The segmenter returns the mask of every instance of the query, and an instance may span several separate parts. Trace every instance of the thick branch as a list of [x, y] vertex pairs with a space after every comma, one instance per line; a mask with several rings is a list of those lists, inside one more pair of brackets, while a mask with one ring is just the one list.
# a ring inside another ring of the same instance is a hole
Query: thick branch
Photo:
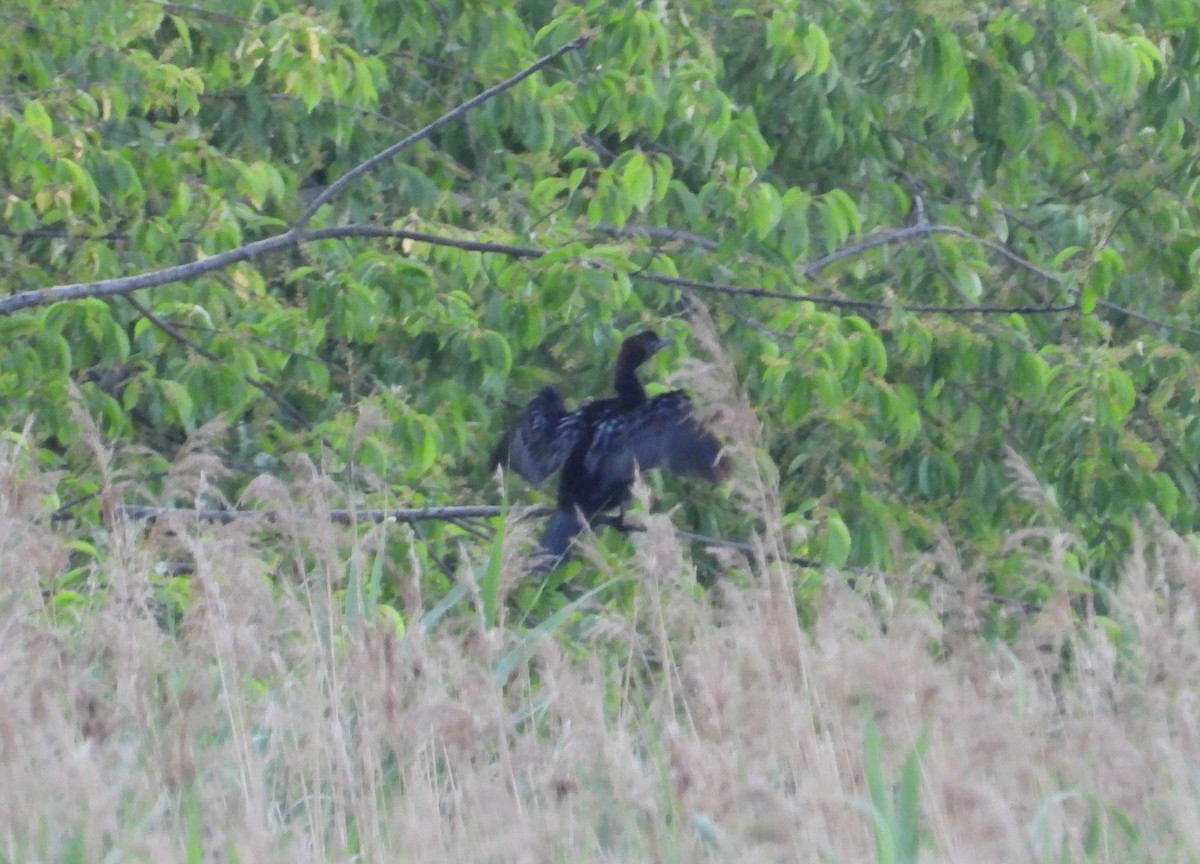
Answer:
[[[534, 247], [457, 238], [370, 224], [356, 224], [280, 234], [202, 260], [134, 276], [58, 286], [26, 292], [0, 299], [0, 315], [61, 301], [128, 294], [134, 291], [194, 278], [248, 260], [313, 241], [354, 237], [381, 237], [410, 240], [472, 251], [487, 252], [522, 258], [539, 258], [547, 251]], [[952, 226], [927, 224], [878, 235], [838, 251], [804, 267], [805, 274], [813, 274], [839, 260], [885, 245], [937, 233], [959, 236], [1001, 253], [1016, 264], [1054, 283], [1061, 283], [1061, 278], [995, 244]], [[893, 305], [880, 301], [851, 299], [737, 286], [731, 284], [641, 272], [639, 278], [668, 286], [740, 296], [801, 302], [806, 301], [834, 307], [885, 310]], [[1075, 304], [1002, 306], [998, 305], [949, 306], [915, 304], [900, 304], [906, 311], [957, 314], [1044, 314], [1071, 311]]]
[[441, 237], [425, 233], [364, 224], [331, 227], [296, 233], [290, 232], [280, 234], [197, 261], [132, 276], [54, 286], [20, 293], [0, 299], [0, 315], [7, 315], [29, 308], [65, 301], [126, 295], [139, 290], [188, 280], [241, 263], [314, 241], [355, 237], [382, 237], [413, 240], [451, 246], [467, 250], [495, 252], [516, 257], [536, 257], [546, 253], [541, 250], [517, 246]]
[[[294, 246], [321, 240], [367, 237], [408, 240], [459, 249], [530, 259], [542, 257], [547, 251], [536, 247], [468, 239], [371, 224], [352, 224], [277, 235], [203, 260], [135, 276], [37, 289], [0, 299], [0, 315], [11, 314], [22, 309], [68, 300], [129, 294], [137, 290], [185, 280]], [[955, 226], [920, 224], [903, 229], [877, 234], [802, 266], [801, 273], [809, 278], [838, 261], [878, 248], [933, 234], [953, 235], [977, 244], [1053, 284], [1062, 284], [1064, 277], [1044, 269], [997, 244]], [[638, 278], [674, 287], [764, 299], [806, 302], [840, 308], [886, 310], [893, 305], [885, 302], [778, 291], [641, 272]], [[1077, 304], [1027, 305], [944, 305], [900, 303], [898, 307], [910, 312], [953, 314], [1049, 314], [1073, 311]], [[1113, 312], [1124, 314], [1150, 325], [1200, 337], [1198, 330], [1162, 321], [1102, 299], [1096, 305]]]
[[[468, 505], [420, 508], [403, 508], [387, 510], [354, 510], [334, 509], [325, 514], [336, 524], [355, 524], [393, 522], [414, 523], [425, 521], [447, 521], [466, 518], [495, 518], [504, 515], [505, 508], [487, 505]], [[256, 518], [271, 522], [278, 521], [279, 512], [270, 510], [230, 510], [151, 507], [132, 505], [121, 505], [117, 512], [130, 520], [154, 522], [161, 518], [173, 517], [189, 521], [225, 524]], [[533, 517], [551, 515], [553, 508], [534, 508], [522, 511], [524, 516]]]
[[[452, 521], [465, 518], [496, 518], [504, 515], [505, 508], [488, 505], [464, 505], [439, 507], [352, 511], [332, 510], [328, 515], [332, 522], [343, 524], [381, 523], [391, 521], [413, 524], [428, 521]], [[228, 524], [236, 521], [257, 518], [272, 522], [277, 520], [276, 511], [239, 511], [152, 507], [121, 505], [116, 513], [133, 520], [153, 522], [160, 518], [175, 516], [189, 521]], [[682, 541], [701, 548], [722, 548], [737, 551], [745, 555], [752, 565], [757, 559], [761, 549], [751, 544], [676, 530], [676, 537]], [[1039, 605], [986, 592], [978, 592], [977, 596], [992, 602], [1018, 606], [1028, 612], [1039, 611]], [[803, 567], [818, 568], [823, 565], [815, 559], [799, 556], [767, 554], [768, 559], [788, 562]], [[520, 518], [544, 517], [554, 513], [553, 507], [538, 507], [524, 510]], [[610, 524], [625, 532], [645, 531], [644, 527], [628, 523], [614, 516]], [[866, 573], [865, 568], [843, 567], [845, 573]], [[962, 594], [967, 593], [963, 587], [948, 586]]]
[[58, 302], [96, 297], [100, 298], [126, 294], [137, 290], [190, 279], [296, 245], [301, 239], [291, 234], [281, 234], [227, 251], [202, 260], [136, 275], [89, 282], [74, 283], [27, 291], [0, 299], [0, 314], [5, 315], [29, 308]]
[[[546, 254], [546, 250], [528, 246], [480, 241], [370, 224], [357, 224], [281, 234], [195, 262], [135, 276], [44, 288], [0, 299], [0, 316], [27, 308], [68, 300], [129, 294], [137, 290], [189, 279], [290, 247], [321, 240], [355, 237], [378, 237], [416, 241], [471, 251], [486, 252], [521, 258], [538, 258]], [[811, 276], [835, 262], [879, 247], [931, 234], [948, 234], [972, 241], [998, 253], [1014, 263], [1056, 284], [1061, 283], [1062, 278], [1027, 261], [998, 245], [953, 226], [943, 225], [918, 225], [908, 228], [876, 235], [809, 264], [802, 271]], [[737, 286], [732, 284], [683, 278], [644, 272], [638, 278], [673, 287], [757, 298], [814, 303], [841, 308], [885, 310], [894, 305], [882, 301], [851, 299]], [[953, 314], [1047, 314], [1071, 311], [1076, 307], [1074, 303], [1047, 305], [957, 305], [899, 304], [905, 311]]]

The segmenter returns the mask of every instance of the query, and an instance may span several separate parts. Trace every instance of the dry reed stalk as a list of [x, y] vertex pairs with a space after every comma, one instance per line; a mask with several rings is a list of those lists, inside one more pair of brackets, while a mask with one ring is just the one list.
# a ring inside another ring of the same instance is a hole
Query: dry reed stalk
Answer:
[[[945, 624], [978, 614], [979, 597], [948, 589], [930, 606], [906, 587], [943, 572], [969, 588], [973, 566], [958, 560], [951, 545], [886, 580], [871, 598], [829, 578], [811, 631], [801, 629], [788, 586], [800, 573], [781, 563], [703, 593], [663, 516], [652, 516], [627, 574], [638, 592], [632, 620], [599, 613], [576, 640], [545, 638], [506, 676], [495, 670], [524, 634], [457, 611], [426, 630], [410, 621], [403, 635], [386, 616], [348, 617], [340, 600], [349, 573], [383, 548], [383, 534], [326, 526], [317, 517], [281, 519], [273, 525], [160, 525], [148, 533], [117, 523], [109, 552], [84, 564], [95, 593], [78, 607], [58, 607], [53, 587], [67, 567], [71, 527], [47, 528], [47, 484], [18, 443], [0, 450], [0, 854], [6, 860], [186, 859], [296, 862], [397, 859], [426, 861], [865, 860], [877, 854], [881, 823], [872, 819], [870, 775], [898, 784], [907, 755], [919, 751], [920, 843], [926, 861], [1156, 861], [1200, 858], [1194, 767], [1200, 763], [1200, 558], [1192, 544], [1155, 525], [1142, 537], [1113, 599], [1112, 621], [1065, 606], [1011, 645], [986, 643], [970, 630]], [[157, 565], [167, 543], [195, 560], [188, 611], [173, 625], [156, 620]], [[330, 505], [330, 484], [314, 466], [303, 483], [277, 490], [310, 515]], [[412, 610], [423, 602], [405, 560], [389, 562]], [[1068, 588], [1072, 579], [1051, 542], [1041, 568]], [[880, 755], [872, 762], [865, 742], [871, 724], [881, 731]], [[770, 503], [775, 491], [747, 489], [746, 498]], [[180, 489], [197, 481], [181, 467]], [[467, 551], [481, 567], [487, 551]]]

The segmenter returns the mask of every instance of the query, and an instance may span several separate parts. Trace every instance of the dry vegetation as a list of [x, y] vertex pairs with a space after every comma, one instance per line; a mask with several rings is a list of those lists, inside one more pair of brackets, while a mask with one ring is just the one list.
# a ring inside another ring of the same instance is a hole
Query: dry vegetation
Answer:
[[[528, 632], [503, 621], [487, 627], [475, 591], [432, 625], [403, 628], [378, 608], [365, 619], [346, 615], [340, 595], [350, 573], [368, 572], [391, 526], [355, 533], [309, 518], [269, 526], [117, 525], [91, 565], [95, 594], [65, 602], [53, 589], [78, 538], [47, 523], [47, 484], [17, 439], [0, 456], [0, 861], [492, 861], [1187, 861], [1200, 859], [1197, 766], [1200, 762], [1200, 558], [1184, 540], [1157, 530], [1128, 562], [1109, 619], [1082, 610], [1078, 583], [1055, 557], [1071, 540], [1048, 531], [1013, 538], [1045, 547], [1045, 578], [1061, 584], [1055, 603], [1033, 613], [1012, 644], [987, 642], [978, 633], [985, 598], [949, 546], [898, 573], [855, 583], [827, 572], [811, 628], [801, 626], [793, 591], [800, 569], [762, 564], [702, 592], [664, 517], [652, 517], [626, 572], [608, 574], [637, 585], [630, 615], [615, 615], [593, 597], [570, 617]], [[160, 621], [157, 566], [182, 557], [194, 561], [185, 613], [173, 626]], [[406, 561], [387, 561], [412, 621], [440, 598], [423, 598]], [[298, 507], [318, 514], [332, 491], [316, 471], [311, 482], [286, 491]], [[740, 480], [747, 506], [771, 507], [768, 481], [758, 475]], [[203, 476], [203, 455], [192, 453], [171, 481], [183, 489]], [[516, 559], [505, 562], [505, 587], [519, 578]]]

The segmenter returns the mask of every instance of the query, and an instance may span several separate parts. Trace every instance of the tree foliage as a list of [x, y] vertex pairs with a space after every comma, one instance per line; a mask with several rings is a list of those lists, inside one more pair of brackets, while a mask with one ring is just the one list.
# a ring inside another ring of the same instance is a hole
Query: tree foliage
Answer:
[[[1082, 574], [1108, 579], [1137, 522], [1160, 517], [1184, 534], [1196, 532], [1200, 450], [1193, 314], [1200, 301], [1196, 136], [1200, 30], [1188, 3], [1164, 0], [1123, 7], [1066, 2], [970, 8], [935, 0], [900, 4], [707, 0], [614, 3], [228, 0], [218, 11], [176, 3], [14, 0], [0, 16], [1, 250], [9, 299], [52, 286], [95, 282], [197, 262], [289, 230], [318, 190], [385, 148], [581, 35], [587, 42], [349, 185], [312, 216], [310, 231], [357, 225], [431, 234], [311, 240], [193, 277], [126, 294], [28, 306], [0, 317], [4, 425], [16, 431], [32, 416], [42, 460], [64, 470], [58, 496], [84, 522], [99, 519], [99, 470], [79, 448], [74, 392], [123, 454], [122, 465], [149, 495], [190, 434], [218, 415], [227, 423], [221, 491], [233, 501], [254, 475], [287, 473], [286, 454], [307, 453], [329, 470], [354, 507], [496, 501], [484, 458], [515, 403], [552, 381], [577, 398], [602, 392], [619, 338], [648, 323], [682, 338], [674, 363], [687, 354], [687, 303], [707, 305], [765, 431], [760, 461], [778, 469], [783, 512], [813, 529], [791, 551], [831, 563], [886, 565], [945, 536], [985, 566], [996, 592], [1037, 596], [1043, 590], [1013, 530], [1050, 520], [1082, 538], [1070, 554]], [[712, 495], [694, 500], [680, 520], [736, 538], [758, 526]], [[396, 556], [453, 557], [462, 528], [446, 524]]]

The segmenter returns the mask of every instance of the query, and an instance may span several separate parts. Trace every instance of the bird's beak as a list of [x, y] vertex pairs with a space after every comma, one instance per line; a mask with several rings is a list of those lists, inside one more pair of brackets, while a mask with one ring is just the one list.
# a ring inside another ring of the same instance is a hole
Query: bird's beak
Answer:
[[661, 337], [651, 344], [648, 357], [651, 356], [664, 348], [675, 344], [675, 339], [668, 337]]

